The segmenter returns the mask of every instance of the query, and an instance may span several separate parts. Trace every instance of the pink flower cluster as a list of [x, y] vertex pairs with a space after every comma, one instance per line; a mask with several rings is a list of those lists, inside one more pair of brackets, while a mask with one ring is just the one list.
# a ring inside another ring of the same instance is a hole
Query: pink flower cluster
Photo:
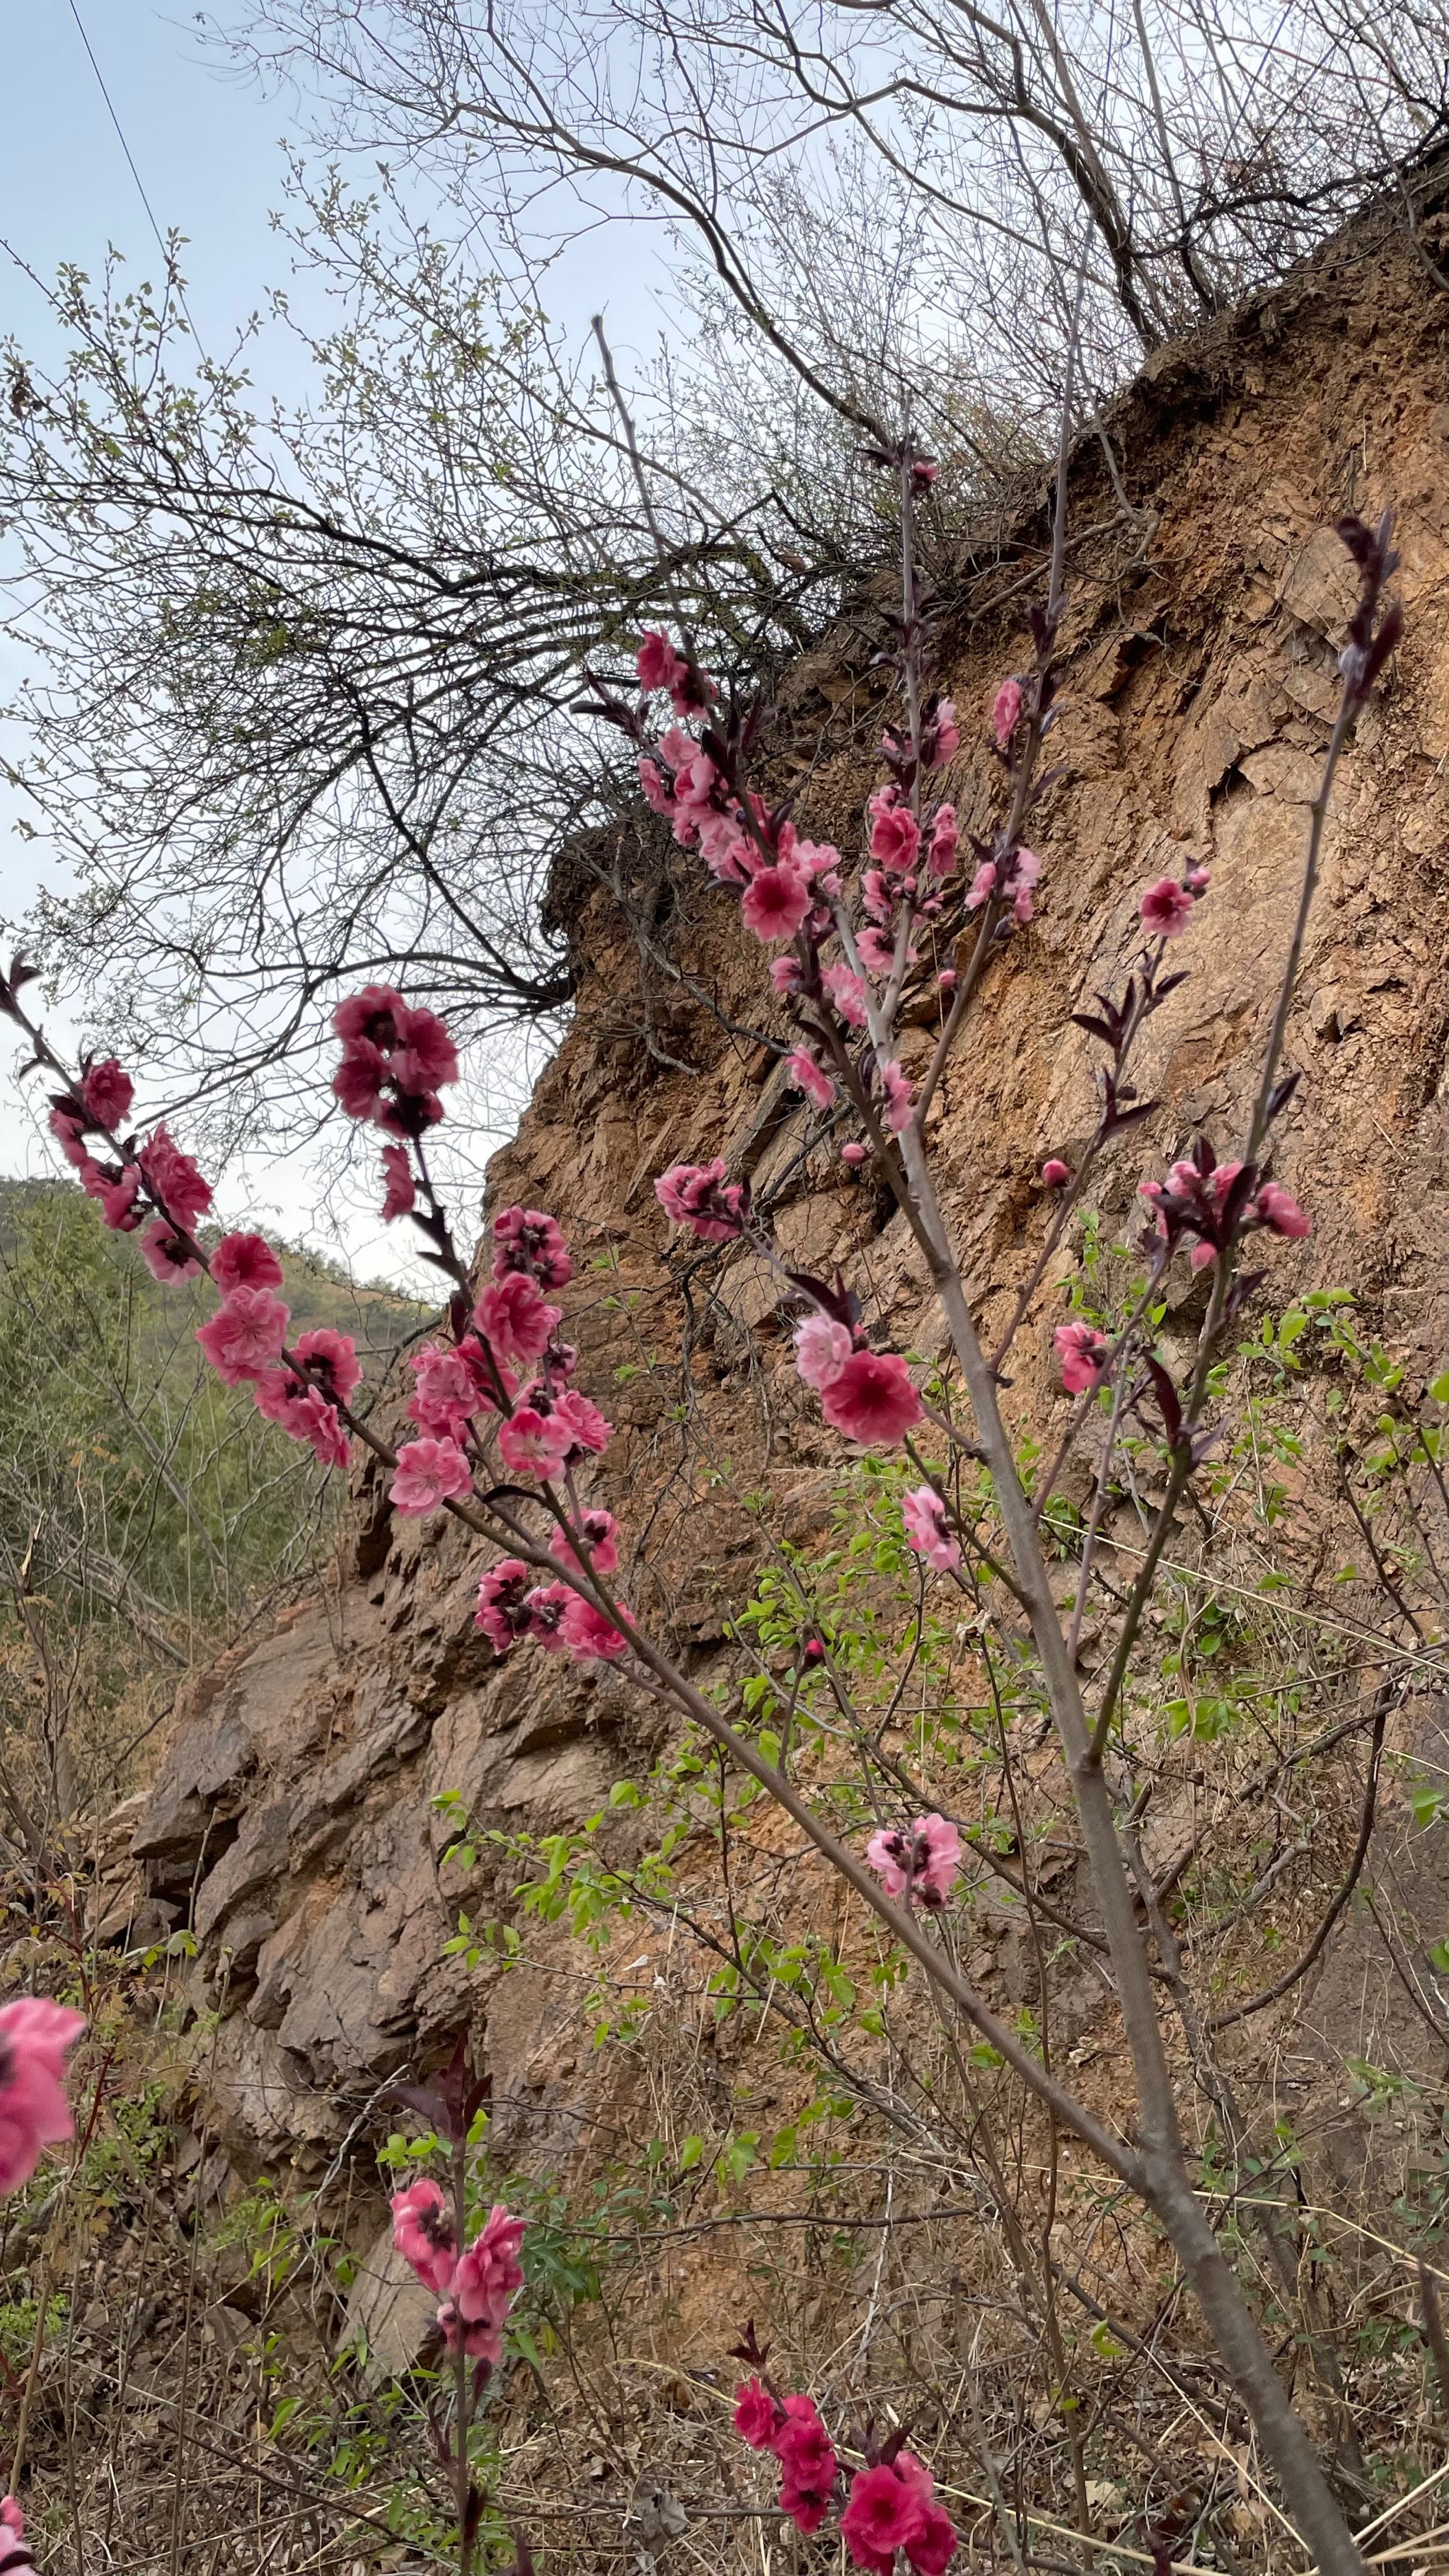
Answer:
[[0, 2008], [0, 2193], [11, 2193], [30, 2179], [45, 2145], [68, 2140], [75, 2132], [64, 2088], [66, 2054], [86, 2027], [83, 2014], [43, 1998], [26, 1996]]
[[880, 1877], [885, 1893], [893, 1899], [910, 1894], [932, 1910], [939, 1909], [951, 1892], [962, 1863], [958, 1827], [935, 1812], [917, 1818], [909, 1833], [882, 1827], [867, 1840], [865, 1858]]
[[328, 1329], [304, 1335], [284, 1361], [288, 1308], [274, 1293], [283, 1280], [282, 1263], [261, 1234], [244, 1231], [226, 1233], [205, 1260], [193, 1230], [212, 1205], [212, 1191], [193, 1158], [178, 1147], [164, 1123], [120, 1166], [102, 1166], [91, 1157], [84, 1139], [93, 1128], [111, 1134], [129, 1115], [134, 1094], [130, 1078], [114, 1059], [86, 1066], [78, 1087], [53, 1099], [50, 1128], [110, 1228], [133, 1232], [143, 1225], [148, 1203], [159, 1212], [146, 1227], [140, 1247], [150, 1273], [163, 1285], [208, 1272], [222, 1302], [195, 1336], [206, 1358], [228, 1385], [252, 1384], [259, 1410], [294, 1439], [308, 1443], [324, 1465], [346, 1467], [350, 1443], [339, 1411], [361, 1379], [353, 1340]]
[[[410, 1006], [395, 988], [373, 985], [338, 1005], [332, 1025], [343, 1042], [343, 1056], [332, 1083], [334, 1093], [348, 1116], [376, 1124], [393, 1138], [418, 1139], [444, 1115], [439, 1090], [457, 1079], [458, 1063], [455, 1047], [442, 1021], [425, 1009]], [[395, 1194], [393, 1171], [389, 1166], [389, 1197]]]
[[[501, 1657], [519, 1640], [531, 1640], [550, 1652], [565, 1650], [578, 1662], [615, 1661], [627, 1651], [627, 1639], [594, 1603], [568, 1583], [537, 1584], [523, 1561], [505, 1557], [480, 1580], [475, 1621]], [[589, 1548], [597, 1574], [608, 1574], [617, 1563], [617, 1525], [609, 1513], [596, 1511], [585, 1513], [580, 1535]], [[580, 1570], [578, 1553], [561, 1531], [552, 1542], [552, 1553], [562, 1562]]]
[[1146, 1181], [1138, 1188], [1155, 1213], [1148, 1240], [1168, 1245], [1170, 1254], [1186, 1241], [1191, 1241], [1190, 1264], [1195, 1271], [1213, 1266], [1234, 1232], [1266, 1229], [1286, 1238], [1301, 1239], [1310, 1236], [1313, 1224], [1290, 1193], [1270, 1180], [1253, 1189], [1251, 1173], [1242, 1181], [1245, 1168], [1240, 1159], [1217, 1164], [1205, 1139], [1199, 1139], [1191, 1156], [1172, 1163], [1166, 1183]]
[[736, 2390], [735, 2428], [753, 2450], [773, 2452], [781, 2467], [780, 2507], [804, 2534], [813, 2534], [823, 2521], [832, 2501], [839, 2467], [834, 2447], [812, 2400], [805, 2395], [788, 2395], [779, 2402], [756, 2374]]
[[524, 2277], [519, 2257], [527, 2223], [496, 2203], [483, 2229], [469, 2246], [459, 2254], [454, 2215], [437, 2183], [424, 2179], [395, 2195], [391, 2201], [394, 2246], [426, 2286], [442, 2299], [437, 2318], [447, 2347], [496, 2368], [501, 2358], [503, 2326]]
[[406, 1517], [427, 1514], [467, 1494], [473, 1483], [468, 1447], [478, 1415], [498, 1413], [497, 1447], [508, 1472], [548, 1480], [577, 1458], [604, 1450], [613, 1429], [593, 1402], [567, 1383], [577, 1362], [577, 1351], [556, 1337], [562, 1310], [545, 1300], [544, 1288], [568, 1284], [572, 1263], [556, 1219], [544, 1212], [513, 1205], [494, 1219], [492, 1276], [472, 1308], [472, 1329], [451, 1346], [428, 1343], [410, 1359], [417, 1383], [407, 1411], [424, 1436], [401, 1448], [391, 1488], [392, 1506]]
[[1033, 852], [1024, 846], [1018, 846], [1003, 858], [985, 858], [977, 870], [966, 898], [966, 910], [976, 911], [995, 898], [1008, 905], [1017, 924], [1024, 925], [1033, 918], [1034, 894], [1041, 874], [1041, 862]]
[[256, 1382], [255, 1399], [260, 1411], [291, 1438], [310, 1444], [321, 1463], [345, 1470], [349, 1457], [349, 1437], [337, 1407], [347, 1403], [362, 1377], [352, 1338], [324, 1326], [298, 1336], [291, 1349], [289, 1365], [266, 1370]]
[[[914, 2454], [902, 2447], [892, 2459], [876, 2461], [853, 2475], [839, 2530], [854, 2564], [876, 2576], [892, 2576], [898, 2552], [903, 2550], [917, 2576], [942, 2576], [959, 2544], [954, 2525], [937, 2499], [931, 2474]], [[791, 2393], [779, 2400], [757, 2373], [736, 2389], [735, 2429], [752, 2450], [773, 2452], [782, 2469], [779, 2506], [805, 2535], [818, 2530], [831, 2506], [839, 2473], [837, 2453], [812, 2399]]]
[[164, 1123], [131, 1160], [102, 1162], [92, 1155], [85, 1140], [90, 1132], [109, 1134], [128, 1115], [133, 1095], [130, 1079], [113, 1058], [88, 1069], [76, 1091], [54, 1095], [48, 1126], [89, 1197], [100, 1207], [104, 1223], [113, 1231], [134, 1232], [144, 1223], [147, 1193], [161, 1214], [149, 1230], [143, 1251], [154, 1276], [164, 1280], [196, 1274], [195, 1246], [182, 1240], [211, 1205], [212, 1193], [193, 1159], [177, 1149]]
[[854, 2564], [876, 2576], [891, 2576], [898, 2552], [903, 2550], [917, 2576], [942, 2576], [960, 2543], [949, 2514], [937, 2500], [932, 2477], [918, 2457], [903, 2447], [891, 2461], [882, 2461], [855, 2474], [841, 2522], [841, 2533]]

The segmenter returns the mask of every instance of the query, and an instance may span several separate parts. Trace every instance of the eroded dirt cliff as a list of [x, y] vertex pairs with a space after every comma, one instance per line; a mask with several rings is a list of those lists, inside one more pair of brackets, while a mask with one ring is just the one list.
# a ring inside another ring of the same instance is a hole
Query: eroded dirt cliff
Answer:
[[[1109, 1218], [1196, 1125], [1227, 1144], [1249, 1099], [1336, 697], [1336, 656], [1353, 583], [1332, 519], [1395, 507], [1408, 633], [1391, 682], [1345, 756], [1287, 1053], [1302, 1080], [1278, 1170], [1314, 1216], [1314, 1238], [1274, 1256], [1274, 1295], [1344, 1285], [1397, 1352], [1430, 1366], [1449, 1343], [1444, 1096], [1449, 854], [1449, 304], [1401, 234], [1370, 220], [1277, 291], [1162, 356], [1075, 455], [1061, 777], [1035, 834], [1044, 864], [1039, 918], [991, 967], [980, 1013], [932, 1111], [932, 1137], [975, 1295], [991, 1311], [1029, 1268], [1045, 1224], [1039, 1158], [1080, 1146], [1093, 1120], [1089, 1045], [1069, 1015], [1114, 970], [1143, 880], [1196, 859], [1212, 867], [1212, 895], [1191, 936], [1192, 975], [1154, 1024], [1144, 1082], [1161, 1102], [1148, 1130], [1125, 1141], [1098, 1196]], [[586, 2146], [602, 2101], [573, 1967], [508, 1978], [443, 1955], [460, 1908], [495, 1909], [487, 1836], [578, 1826], [664, 1737], [665, 1713], [626, 1680], [520, 1659], [502, 1668], [472, 1625], [477, 1550], [449, 1523], [395, 1521], [368, 1469], [360, 1474], [349, 1555], [333, 1589], [189, 1690], [133, 1842], [149, 1894], [191, 1910], [196, 2004], [220, 2012], [200, 2080], [236, 2169], [291, 2165], [313, 2179], [366, 2131], [382, 2086], [471, 2026], [492, 2079], [501, 2152], [556, 2163]], [[606, 853], [613, 891], [584, 869], [557, 893], [584, 968], [574, 1021], [513, 1142], [488, 1169], [488, 1210], [517, 1199], [557, 1211], [577, 1255], [567, 1306], [586, 1387], [618, 1426], [596, 1487], [629, 1532], [631, 1595], [707, 1678], [762, 1541], [748, 1494], [767, 1492], [772, 1526], [807, 1544], [824, 1523], [835, 1447], [789, 1365], [778, 1283], [747, 1253], [692, 1266], [684, 1301], [651, 1181], [669, 1161], [719, 1152], [773, 1204], [785, 1249], [815, 1270], [839, 1262], [900, 1347], [931, 1355], [943, 1338], [903, 1225], [824, 1148], [805, 1151], [805, 1113], [764, 1044], [759, 953], [693, 864], [659, 848], [641, 823]], [[879, 604], [867, 600], [786, 684], [773, 757], [809, 828], [852, 849], [881, 717]], [[947, 781], [966, 824], [985, 822], [998, 786], [984, 725], [995, 680], [1028, 657], [1021, 615], [1041, 576], [1043, 523], [1028, 516], [990, 551], [945, 569], [939, 674], [963, 713], [963, 745]], [[1051, 1439], [1064, 1414], [1046, 1359], [1060, 1292], [1047, 1285], [1015, 1375], [1017, 1417]], [[1367, 2026], [1389, 1986], [1358, 1934], [1320, 2003]], [[470, 1877], [440, 1864], [455, 1829], [446, 1796], [464, 1802], [482, 1859]], [[932, 1008], [923, 988], [905, 1068], [929, 1050]]]

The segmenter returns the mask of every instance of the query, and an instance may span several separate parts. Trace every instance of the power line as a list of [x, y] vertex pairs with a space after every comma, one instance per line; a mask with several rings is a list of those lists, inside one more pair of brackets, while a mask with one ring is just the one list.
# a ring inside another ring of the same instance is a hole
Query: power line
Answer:
[[[163, 259], [169, 265], [170, 253], [83, 21], [76, 0], [68, 0], [68, 4], [121, 148]], [[178, 286], [177, 298], [198, 349], [201, 345], [184, 296]]]

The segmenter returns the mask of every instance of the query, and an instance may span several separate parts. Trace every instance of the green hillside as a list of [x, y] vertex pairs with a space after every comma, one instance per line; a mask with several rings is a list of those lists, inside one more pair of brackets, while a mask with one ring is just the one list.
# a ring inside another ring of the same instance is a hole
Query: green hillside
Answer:
[[[181, 1675], [268, 1615], [296, 1585], [315, 1577], [330, 1556], [344, 1484], [259, 1416], [248, 1388], [227, 1389], [202, 1359], [193, 1335], [216, 1301], [205, 1279], [164, 1289], [150, 1278], [133, 1240], [108, 1233], [84, 1195], [64, 1183], [0, 1183], [0, 1838], [37, 1852], [48, 1829], [122, 1794]], [[355, 1283], [330, 1262], [283, 1246], [284, 1293], [298, 1330], [327, 1323], [355, 1336], [369, 1394], [375, 1394], [403, 1347], [426, 1329], [430, 1311], [385, 1287]]]

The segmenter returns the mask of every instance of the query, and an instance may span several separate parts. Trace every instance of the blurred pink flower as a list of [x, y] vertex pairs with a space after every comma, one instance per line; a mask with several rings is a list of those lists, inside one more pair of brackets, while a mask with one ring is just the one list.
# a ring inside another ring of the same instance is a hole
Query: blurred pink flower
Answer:
[[835, 1086], [812, 1053], [806, 1047], [798, 1047], [784, 1059], [786, 1073], [792, 1084], [803, 1092], [811, 1103], [820, 1110], [828, 1109], [835, 1097]]
[[1062, 1385], [1065, 1391], [1074, 1395], [1099, 1385], [1102, 1372], [1101, 1365], [1108, 1347], [1105, 1335], [1078, 1320], [1055, 1328], [1054, 1339], [1061, 1364]]
[[405, 1146], [391, 1144], [383, 1146], [381, 1159], [385, 1188], [385, 1193], [381, 1213], [384, 1221], [390, 1223], [411, 1212], [415, 1204], [416, 1193], [410, 1157]]
[[85, 2015], [44, 1998], [26, 1996], [0, 2008], [0, 2193], [12, 2192], [29, 2180], [44, 2146], [69, 2139], [75, 2132], [64, 2088], [67, 2053], [85, 2028]]
[[992, 706], [991, 721], [997, 744], [1004, 751], [1007, 747], [1020, 717], [1022, 705], [1022, 693], [1020, 685], [1014, 677], [1008, 677], [998, 688]]

